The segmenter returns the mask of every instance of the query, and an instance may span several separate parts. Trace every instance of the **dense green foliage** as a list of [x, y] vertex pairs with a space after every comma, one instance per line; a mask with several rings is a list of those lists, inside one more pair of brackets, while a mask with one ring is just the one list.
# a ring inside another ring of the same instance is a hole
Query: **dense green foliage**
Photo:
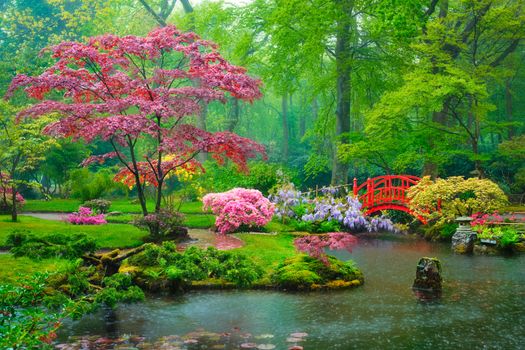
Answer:
[[[170, 242], [165, 242], [159, 246], [149, 244], [145, 250], [129, 259], [129, 265], [139, 267], [134, 278], [139, 285], [149, 290], [169, 289], [177, 290], [189, 285], [194, 281], [200, 281], [210, 279], [216, 279], [230, 282], [239, 287], [247, 287], [251, 285], [262, 276], [262, 269], [244, 255], [236, 252], [220, 251], [211, 247], [205, 250], [195, 247], [191, 247], [182, 252], [178, 252], [175, 245]], [[125, 271], [134, 271], [129, 267], [124, 267]]]
[[68, 315], [66, 308], [52, 309], [47, 308], [44, 304], [46, 296], [45, 288], [47, 275], [42, 274], [35, 274], [21, 279], [17, 285], [0, 283], [0, 314], [2, 314], [0, 321], [0, 348], [5, 349], [33, 349], [37, 348], [42, 349], [51, 348], [50, 344], [56, 337], [56, 331], [60, 325], [62, 319]]
[[296, 174], [293, 170], [278, 164], [274, 164], [265, 162], [250, 162], [249, 165], [250, 172], [247, 174], [240, 173], [234, 164], [220, 167], [215, 162], [209, 162], [205, 164], [206, 172], [196, 177], [193, 186], [200, 186], [206, 193], [215, 192], [224, 192], [237, 187], [243, 188], [256, 189], [267, 195], [269, 191], [284, 179], [294, 178]]
[[32, 234], [27, 231], [15, 231], [7, 237], [6, 245], [11, 248], [10, 251], [15, 257], [26, 256], [35, 259], [60, 258], [69, 259], [75, 259], [86, 253], [90, 253], [95, 251], [97, 247], [95, 240], [86, 236], [85, 234], [76, 234], [71, 236], [67, 236], [63, 234], [54, 234], [43, 237]]

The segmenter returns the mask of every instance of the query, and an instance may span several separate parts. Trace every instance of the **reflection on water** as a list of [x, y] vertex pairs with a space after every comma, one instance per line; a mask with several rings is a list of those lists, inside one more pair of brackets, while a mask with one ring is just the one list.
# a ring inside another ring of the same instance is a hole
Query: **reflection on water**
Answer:
[[[104, 312], [87, 316], [79, 321], [66, 324], [62, 330], [61, 339], [66, 340], [68, 336], [92, 335], [116, 337], [126, 335], [140, 336], [152, 341], [171, 335], [184, 335], [200, 329], [219, 334], [242, 333], [251, 335], [244, 341], [256, 343], [267, 342], [256, 339], [256, 335], [273, 335], [271, 341], [279, 349], [287, 349], [291, 344], [286, 342], [292, 332], [305, 332], [309, 335], [299, 344], [306, 349], [397, 348], [496, 348], [511, 349], [525, 347], [525, 256], [505, 257], [465, 256], [453, 255], [448, 246], [419, 241], [409, 242], [397, 242], [377, 240], [362, 240], [352, 253], [338, 252], [337, 256], [342, 259], [353, 258], [365, 273], [365, 285], [353, 290], [332, 292], [288, 293], [269, 291], [227, 291], [193, 292], [170, 298], [152, 298], [141, 304], [121, 305], [111, 317], [104, 319]], [[431, 303], [418, 301], [411, 289], [417, 262], [421, 256], [438, 257], [442, 262], [444, 283], [442, 298]], [[212, 348], [217, 345], [203, 344], [182, 344], [187, 349]], [[239, 342], [223, 343], [226, 349], [238, 348]]]

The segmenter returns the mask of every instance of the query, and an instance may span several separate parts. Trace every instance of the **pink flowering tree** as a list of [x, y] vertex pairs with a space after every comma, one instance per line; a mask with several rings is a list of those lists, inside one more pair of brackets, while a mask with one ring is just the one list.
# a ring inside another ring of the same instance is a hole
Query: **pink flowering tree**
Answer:
[[221, 193], [212, 193], [208, 194], [203, 197], [203, 208], [206, 210], [210, 209], [217, 216], [215, 225], [219, 233], [225, 234], [235, 231], [241, 226], [254, 227], [260, 227], [266, 225], [272, 218], [275, 209], [274, 205], [257, 190], [240, 188], [235, 188], [229, 191]]
[[12, 213], [13, 199], [14, 197], [14, 204], [16, 208], [14, 209], [19, 209], [25, 204], [25, 200], [21, 194], [15, 191], [15, 195], [13, 197], [13, 188], [9, 176], [1, 172], [0, 173], [0, 213], [4, 214], [7, 213]]
[[[195, 155], [201, 152], [210, 153], [220, 164], [228, 158], [245, 171], [248, 159], [264, 153], [264, 148], [259, 144], [230, 132], [211, 133], [193, 126], [192, 117], [198, 114], [202, 105], [214, 101], [224, 102], [231, 97], [247, 101], [260, 98], [260, 81], [247, 75], [244, 68], [232, 65], [218, 53], [216, 45], [190, 32], [183, 33], [171, 25], [151, 31], [146, 37], [130, 36], [120, 37], [108, 34], [91, 38], [86, 43], [64, 42], [49, 49], [56, 63], [38, 76], [17, 75], [13, 80], [7, 94], [8, 98], [16, 89], [23, 88], [27, 95], [41, 101], [20, 113], [20, 116], [38, 117], [54, 112], [62, 117], [43, 129], [46, 134], [58, 137], [70, 137], [90, 142], [99, 139], [109, 142], [113, 149], [108, 153], [91, 156], [82, 164], [101, 163], [110, 158], [117, 158], [123, 166], [115, 179], [136, 188], [143, 215], [148, 215], [144, 186], [151, 185], [155, 187], [155, 213], [160, 212], [163, 185], [167, 177], [177, 168], [192, 172], [202, 167]], [[61, 99], [52, 99], [60, 94]]]
[[309, 235], [295, 239], [294, 244], [297, 250], [307, 254], [312, 257], [318, 259], [328, 266], [329, 263], [328, 257], [325, 251], [326, 249], [333, 250], [346, 250], [350, 253], [357, 242], [357, 238], [349, 233], [343, 232], [333, 232], [321, 235]]

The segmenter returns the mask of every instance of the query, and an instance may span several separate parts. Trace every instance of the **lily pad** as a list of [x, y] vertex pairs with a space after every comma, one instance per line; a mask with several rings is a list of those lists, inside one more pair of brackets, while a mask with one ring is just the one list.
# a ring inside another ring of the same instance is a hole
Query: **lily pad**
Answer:
[[290, 336], [296, 338], [303, 338], [309, 335], [307, 334], [309, 333], [301, 332], [294, 332], [296, 333], [291, 333]]
[[276, 348], [277, 347], [273, 344], [259, 344], [257, 347], [257, 349], [262, 350], [272, 350]]
[[253, 343], [243, 343], [239, 346], [243, 349], [253, 349], [257, 348], [257, 344]]
[[272, 334], [263, 334], [255, 336], [256, 339], [263, 339], [274, 338], [274, 335]]
[[293, 343], [304, 341], [304, 338], [290, 337], [289, 336], [286, 340], [286, 342]]

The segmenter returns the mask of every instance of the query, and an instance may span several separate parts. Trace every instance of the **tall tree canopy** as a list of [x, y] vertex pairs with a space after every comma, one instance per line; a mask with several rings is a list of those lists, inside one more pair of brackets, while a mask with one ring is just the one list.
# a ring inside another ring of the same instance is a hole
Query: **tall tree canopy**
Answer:
[[[201, 101], [226, 101], [228, 96], [244, 100], [251, 101], [260, 97], [259, 81], [245, 74], [245, 69], [232, 65], [220, 56], [215, 44], [201, 39], [194, 33], [182, 33], [171, 25], [151, 31], [146, 37], [105, 35], [91, 38], [87, 43], [64, 42], [49, 49], [57, 62], [39, 76], [20, 75], [14, 78], [7, 96], [23, 86], [28, 96], [42, 101], [20, 113], [19, 117], [37, 117], [57, 112], [61, 117], [58, 121], [50, 124], [44, 130], [47, 135], [62, 137], [71, 137], [91, 142], [98, 138], [108, 141], [113, 148], [112, 152], [93, 156], [85, 160], [84, 164], [103, 161], [109, 158], [117, 158], [124, 166], [115, 178], [136, 186], [144, 215], [148, 214], [144, 189], [146, 183], [156, 186], [155, 207], [156, 213], [160, 210], [163, 184], [166, 178], [178, 167], [194, 172], [201, 164], [194, 158], [201, 151], [211, 153], [220, 163], [228, 158], [244, 169], [248, 158], [264, 153], [264, 148], [259, 144], [230, 132], [210, 133], [196, 127], [191, 123], [191, 117], [199, 113]], [[149, 145], [143, 153], [139, 154], [138, 142], [144, 142]], [[53, 99], [57, 92], [63, 94], [60, 100]]]

